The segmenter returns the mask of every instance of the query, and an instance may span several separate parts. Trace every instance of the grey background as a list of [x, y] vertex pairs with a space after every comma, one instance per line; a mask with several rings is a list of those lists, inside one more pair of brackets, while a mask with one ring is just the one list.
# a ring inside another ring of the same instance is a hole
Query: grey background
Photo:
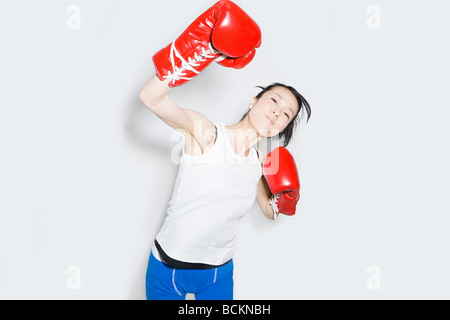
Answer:
[[[295, 87], [312, 103], [313, 116], [308, 124], [303, 121], [289, 149], [296, 159], [303, 189], [296, 217], [282, 217], [275, 222], [264, 219], [257, 202], [240, 224], [235, 260], [235, 299], [449, 299], [449, 168], [449, 41], [449, 1], [382, 1], [341, 0], [301, 1], [235, 0], [260, 24], [264, 40], [253, 63], [239, 71], [212, 65], [195, 80], [169, 93], [180, 106], [200, 111], [214, 121], [236, 124], [258, 90], [254, 87], [280, 81]], [[163, 221], [178, 168], [170, 159], [171, 153], [181, 140], [140, 102], [137, 94], [154, 73], [151, 55], [177, 37], [191, 21], [216, 1], [207, 0], [187, 1], [178, 0], [4, 1], [0, 5], [1, 58], [0, 63], [0, 299], [145, 299], [145, 270], [152, 242]], [[67, 29], [68, 6], [77, 4], [81, 11], [81, 29]], [[366, 11], [371, 4], [380, 7], [381, 29], [373, 31], [365, 25], [371, 14]], [[79, 266], [81, 289], [68, 288], [68, 267]], [[368, 268], [373, 265], [379, 268], [380, 289], [370, 289]]]

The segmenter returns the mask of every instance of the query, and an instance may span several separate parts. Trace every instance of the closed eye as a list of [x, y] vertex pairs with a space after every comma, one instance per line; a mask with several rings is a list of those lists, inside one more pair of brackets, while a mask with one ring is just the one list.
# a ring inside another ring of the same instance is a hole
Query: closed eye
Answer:
[[287, 113], [283, 113], [287, 116], [288, 120], [290, 118], [288, 114]]

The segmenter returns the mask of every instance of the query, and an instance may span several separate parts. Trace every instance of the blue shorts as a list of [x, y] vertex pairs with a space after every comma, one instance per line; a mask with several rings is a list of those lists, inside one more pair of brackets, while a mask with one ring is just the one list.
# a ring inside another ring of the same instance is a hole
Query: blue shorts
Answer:
[[185, 300], [187, 293], [195, 294], [196, 300], [233, 300], [233, 260], [228, 263], [220, 267], [212, 269], [177, 269], [165, 264], [158, 260], [151, 254], [149, 259], [146, 277], [146, 296], [148, 300]]

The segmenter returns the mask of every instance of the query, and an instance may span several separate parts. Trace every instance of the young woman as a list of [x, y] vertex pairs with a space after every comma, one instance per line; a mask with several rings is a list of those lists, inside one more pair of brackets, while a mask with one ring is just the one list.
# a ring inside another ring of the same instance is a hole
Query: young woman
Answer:
[[[264, 156], [254, 147], [261, 139], [276, 136], [282, 138], [285, 146], [289, 143], [301, 110], [306, 110], [309, 119], [311, 111], [308, 103], [294, 88], [278, 83], [265, 88], [249, 102], [249, 110], [238, 124], [227, 126], [222, 122], [214, 123], [200, 113], [177, 106], [168, 96], [171, 89], [190, 80], [214, 60], [227, 67], [242, 68], [254, 58], [255, 50], [262, 42], [257, 24], [230, 0], [221, 0], [194, 21], [177, 40], [155, 54], [153, 59], [157, 73], [142, 89], [140, 97], [144, 104], [169, 126], [183, 134], [185, 141], [180, 167], [165, 221], [155, 240], [149, 260], [146, 278], [147, 299], [185, 299], [186, 293], [194, 293], [197, 299], [233, 299], [233, 252], [238, 221], [252, 206], [256, 198], [265, 216], [270, 219], [275, 219], [279, 213], [294, 215], [299, 191], [298, 177], [293, 159], [285, 149], [278, 152], [276, 157]], [[269, 158], [280, 168], [272, 175], [263, 174], [262, 163]]]

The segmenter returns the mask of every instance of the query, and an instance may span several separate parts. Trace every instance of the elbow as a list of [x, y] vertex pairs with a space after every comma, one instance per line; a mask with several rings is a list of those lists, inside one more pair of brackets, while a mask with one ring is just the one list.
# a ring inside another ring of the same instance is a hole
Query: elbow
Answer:
[[145, 103], [145, 97], [144, 90], [142, 90], [139, 94], [139, 99], [143, 102]]
[[146, 105], [152, 104], [151, 101], [148, 96], [145, 92], [145, 90], [142, 90], [139, 95], [139, 99]]
[[160, 81], [156, 74], [144, 87], [141, 91], [139, 95], [140, 100], [144, 103], [147, 107], [152, 108], [164, 102], [166, 98], [167, 93], [170, 89], [167, 83]]
[[139, 94], [139, 98], [145, 106], [151, 110], [152, 110], [157, 103], [155, 103], [155, 101], [147, 96], [144, 92], [142, 92]]
[[154, 108], [161, 103], [164, 99], [164, 97], [159, 97], [161, 96], [155, 97], [154, 97], [145, 92], [145, 90], [142, 90], [139, 95], [139, 99], [150, 109]]

